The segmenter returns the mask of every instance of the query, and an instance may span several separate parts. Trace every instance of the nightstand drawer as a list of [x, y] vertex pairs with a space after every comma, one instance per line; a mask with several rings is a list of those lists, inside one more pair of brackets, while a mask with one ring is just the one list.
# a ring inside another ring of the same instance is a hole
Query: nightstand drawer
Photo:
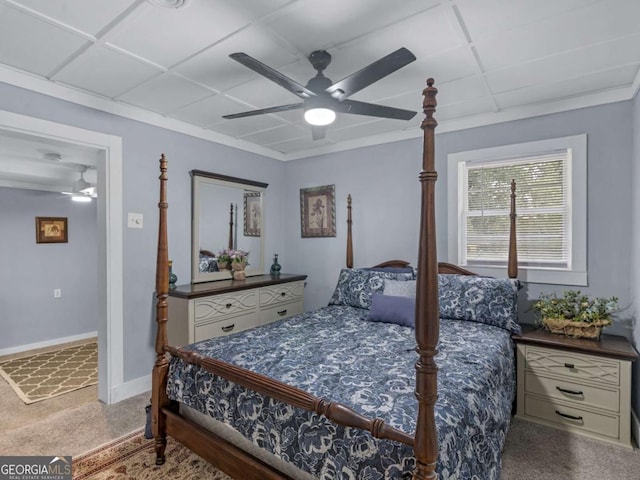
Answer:
[[527, 370], [543, 375], [547, 374], [558, 375], [567, 379], [584, 380], [617, 386], [620, 382], [619, 362], [601, 357], [552, 349], [527, 346], [525, 358]]
[[302, 299], [304, 294], [304, 282], [300, 281], [297, 282], [285, 283], [262, 288], [260, 290], [260, 306], [262, 307], [292, 302]]
[[195, 322], [198, 323], [204, 320], [219, 317], [227, 316], [255, 310], [257, 303], [257, 295], [255, 290], [249, 290], [235, 293], [225, 294], [215, 296], [196, 300], [195, 305]]
[[608, 410], [612, 412], [619, 412], [620, 406], [618, 389], [610, 389], [594, 387], [568, 381], [545, 377], [537, 375], [531, 372], [526, 372], [525, 383], [525, 392], [541, 395], [554, 399], [558, 399], [575, 403], [576, 406], [584, 405]]
[[206, 322], [195, 326], [195, 342], [215, 337], [218, 337], [227, 335], [257, 326], [257, 314], [253, 313], [252, 314], [226, 318], [226, 319], [213, 322]]
[[561, 425], [616, 439], [619, 437], [619, 418], [614, 415], [608, 415], [595, 413], [577, 408], [554, 404], [552, 402], [528, 396], [525, 397], [525, 415]]
[[260, 323], [261, 325], [294, 315], [302, 313], [303, 309], [303, 302], [301, 299], [300, 301], [279, 305], [272, 306], [267, 308], [261, 308], [260, 313]]

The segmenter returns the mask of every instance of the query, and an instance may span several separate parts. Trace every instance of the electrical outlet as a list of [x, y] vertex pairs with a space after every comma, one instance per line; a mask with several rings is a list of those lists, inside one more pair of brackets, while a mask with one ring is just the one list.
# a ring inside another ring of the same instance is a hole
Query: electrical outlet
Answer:
[[129, 212], [128, 215], [128, 227], [131, 228], [143, 228], [143, 214], [139, 213], [135, 213]]
[[62, 296], [62, 294], [61, 289], [54, 289], [54, 298], [61, 298]]

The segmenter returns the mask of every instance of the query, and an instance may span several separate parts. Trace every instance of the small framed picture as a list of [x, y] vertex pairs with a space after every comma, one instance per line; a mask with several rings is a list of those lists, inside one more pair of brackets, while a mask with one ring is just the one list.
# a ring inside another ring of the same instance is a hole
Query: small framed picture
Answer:
[[301, 237], [336, 237], [335, 206], [335, 185], [326, 185], [323, 186], [300, 189], [301, 229]]
[[67, 217], [36, 217], [36, 243], [68, 243]]
[[261, 214], [262, 210], [261, 205], [261, 192], [250, 192], [248, 193], [244, 193], [244, 236], [257, 237], [261, 237], [261, 222], [262, 224]]

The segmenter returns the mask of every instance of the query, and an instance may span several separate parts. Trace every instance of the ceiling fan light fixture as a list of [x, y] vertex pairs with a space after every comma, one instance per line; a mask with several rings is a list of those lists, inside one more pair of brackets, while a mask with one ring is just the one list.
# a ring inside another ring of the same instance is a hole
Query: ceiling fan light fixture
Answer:
[[80, 202], [91, 202], [92, 197], [88, 195], [82, 194], [73, 194], [71, 198], [73, 200], [71, 201]]
[[329, 125], [335, 121], [336, 117], [336, 113], [332, 110], [328, 108], [319, 107], [316, 107], [305, 110], [304, 117], [306, 122], [311, 125], [318, 126], [324, 126]]

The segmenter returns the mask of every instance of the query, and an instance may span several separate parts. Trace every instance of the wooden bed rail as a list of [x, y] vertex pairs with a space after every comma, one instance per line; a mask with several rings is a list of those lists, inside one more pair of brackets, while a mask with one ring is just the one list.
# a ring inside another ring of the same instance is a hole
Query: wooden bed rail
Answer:
[[305, 391], [243, 368], [215, 359], [203, 356], [195, 352], [174, 347], [166, 346], [165, 351], [187, 363], [198, 366], [209, 372], [222, 377], [234, 383], [295, 407], [323, 415], [333, 422], [344, 426], [353, 427], [369, 431], [376, 438], [398, 441], [413, 446], [414, 437], [388, 425], [378, 418], [370, 419], [339, 403], [318, 398]]

